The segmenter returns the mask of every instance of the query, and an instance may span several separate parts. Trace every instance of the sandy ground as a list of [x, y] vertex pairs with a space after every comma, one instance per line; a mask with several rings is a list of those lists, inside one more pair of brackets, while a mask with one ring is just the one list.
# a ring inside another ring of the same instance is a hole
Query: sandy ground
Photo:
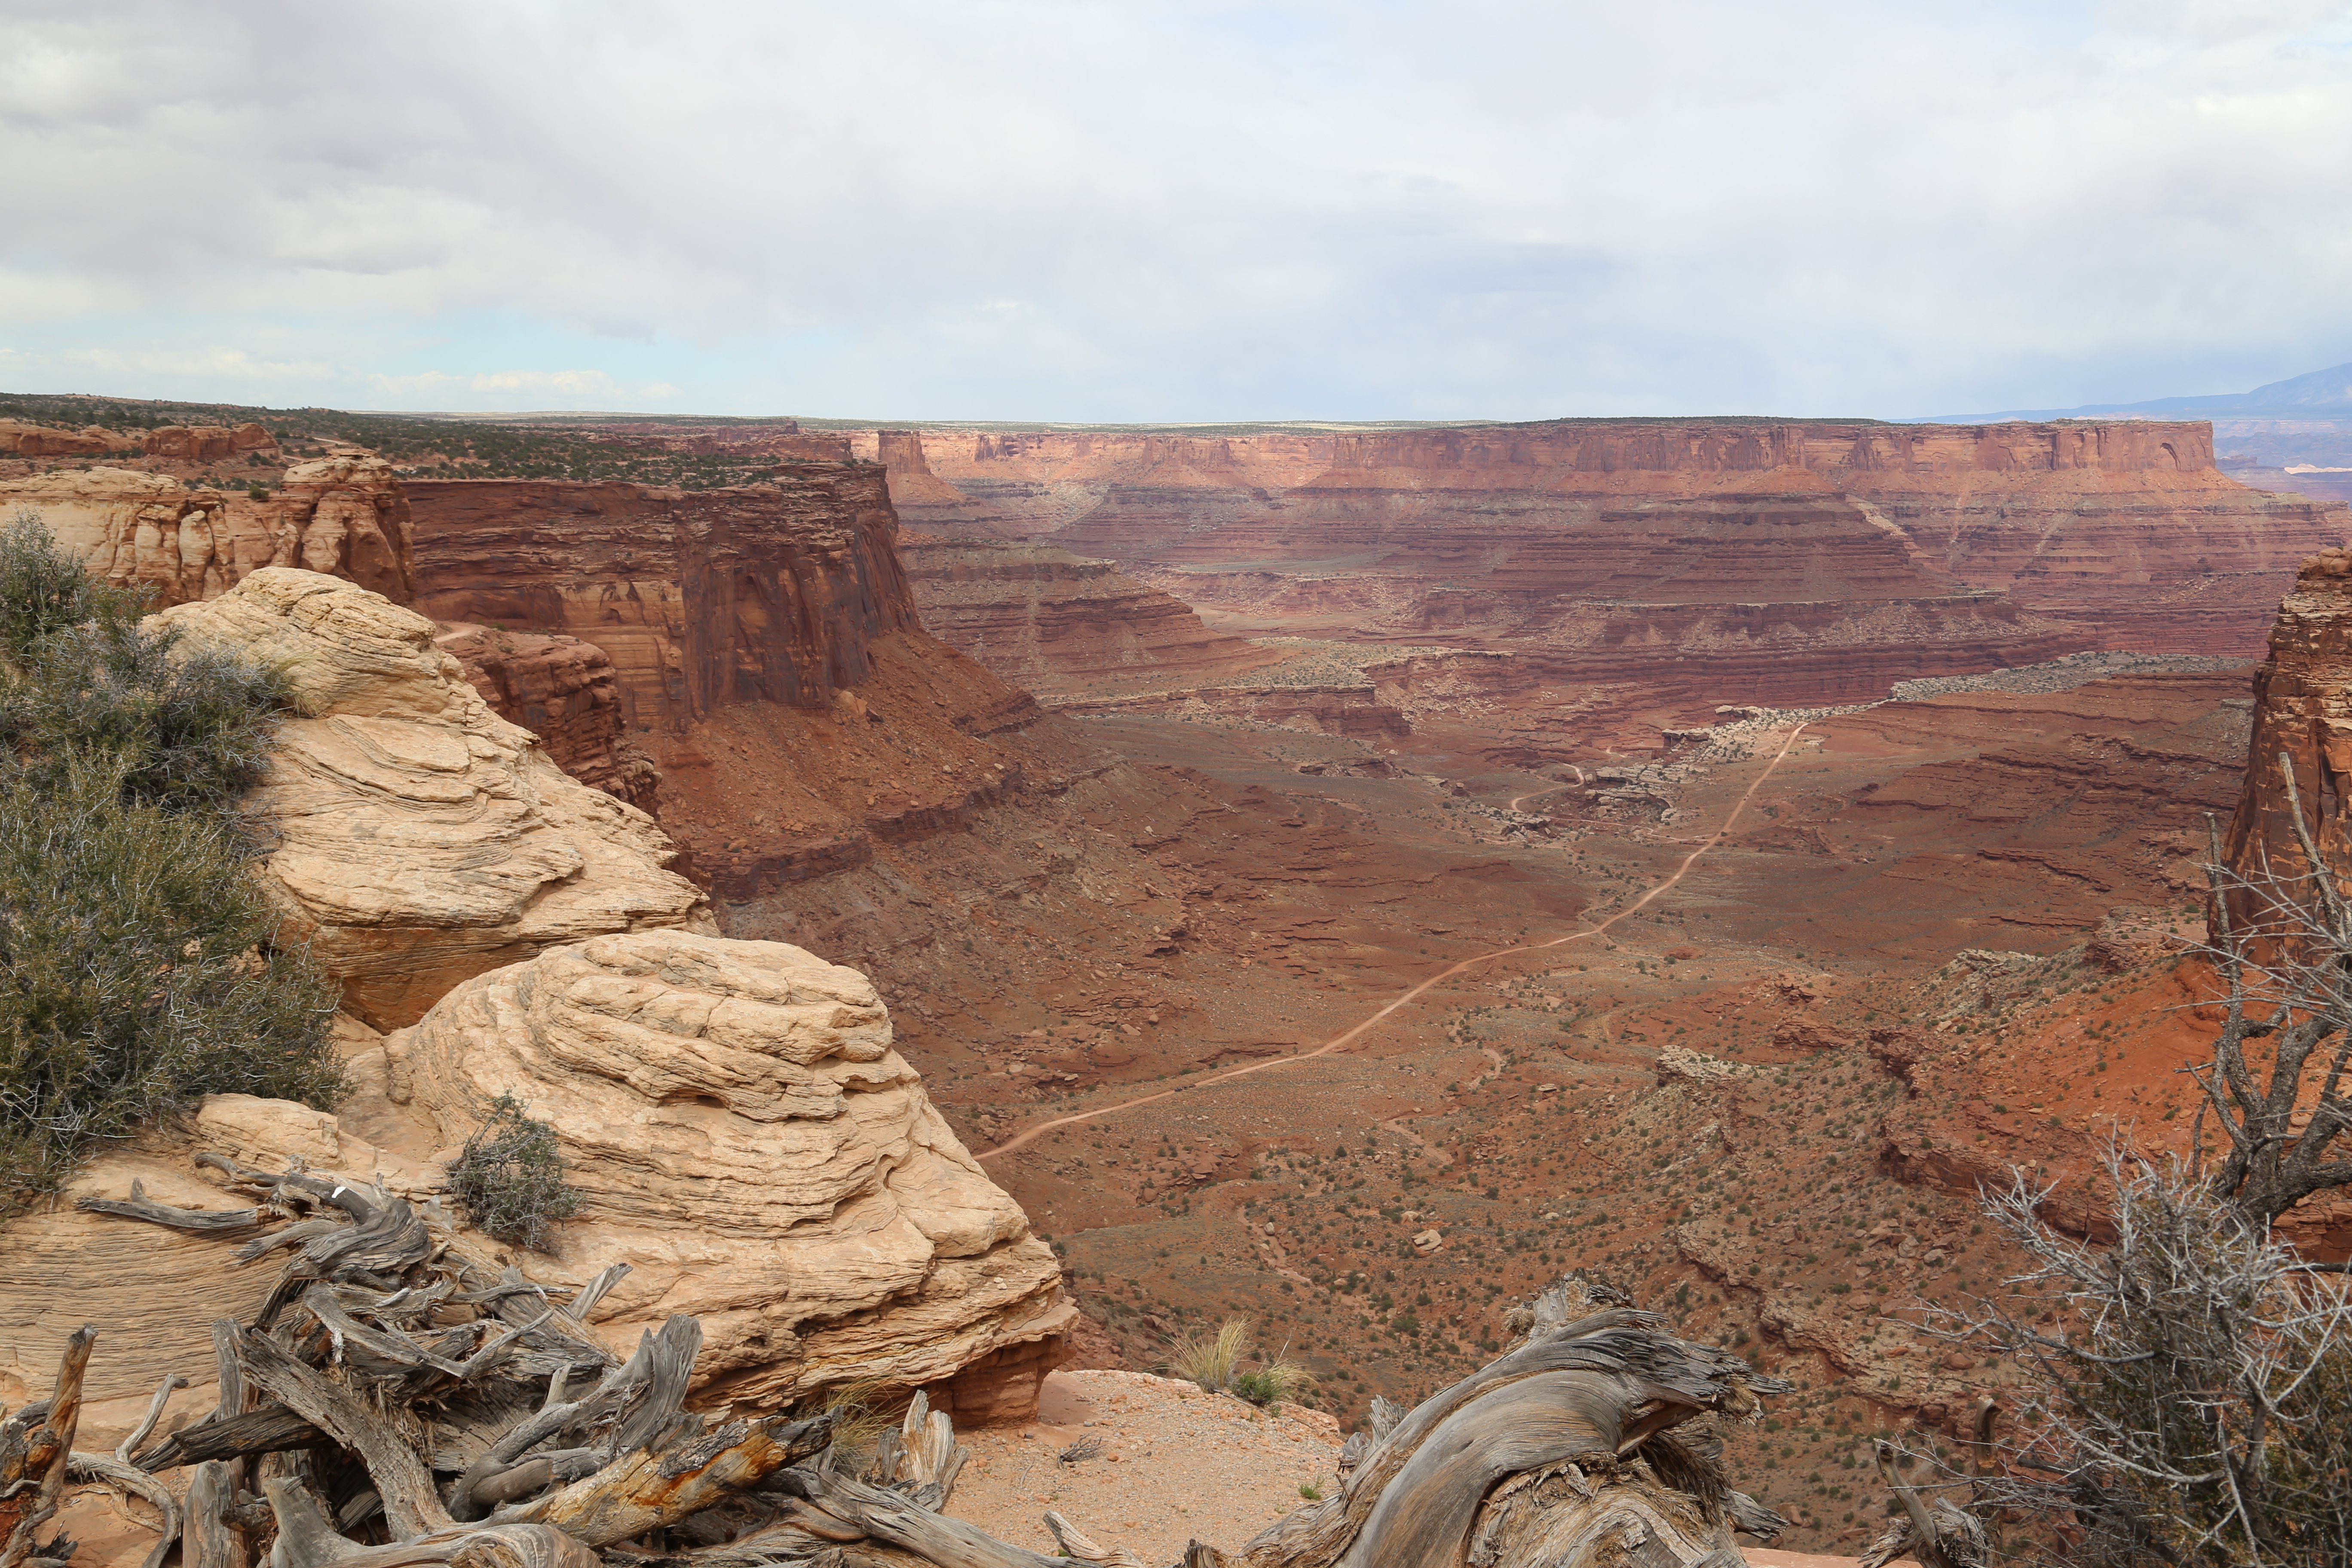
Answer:
[[[1034, 1422], [958, 1434], [971, 1452], [948, 1510], [1004, 1541], [1048, 1553], [1056, 1550], [1042, 1515], [1052, 1508], [1102, 1544], [1126, 1546], [1150, 1564], [1173, 1563], [1195, 1537], [1230, 1552], [1304, 1501], [1301, 1484], [1333, 1490], [1341, 1438], [1334, 1417], [1290, 1404], [1270, 1414], [1233, 1396], [1207, 1394], [1190, 1384], [1139, 1373], [1078, 1370], [1048, 1375]], [[1066, 1463], [1057, 1456], [1088, 1437], [1104, 1445], [1100, 1457]]]

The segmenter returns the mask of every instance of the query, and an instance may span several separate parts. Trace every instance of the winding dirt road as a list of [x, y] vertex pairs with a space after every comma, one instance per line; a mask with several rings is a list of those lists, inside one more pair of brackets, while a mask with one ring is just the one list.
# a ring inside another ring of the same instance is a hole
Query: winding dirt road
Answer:
[[1475, 967], [1506, 956], [1547, 950], [1603, 933], [1677, 885], [1696, 863], [1734, 828], [1759, 789], [1770, 778], [1808, 726], [1795, 725], [1766, 767], [1735, 802], [1719, 826], [1694, 847], [1670, 874], [1654, 883], [1639, 898], [1597, 923], [1547, 941], [1497, 949], [1460, 960], [1405, 990], [1354, 1026], [1330, 1037], [1314, 1049], [1226, 1069], [1165, 1090], [1039, 1122], [976, 1157], [984, 1161], [1014, 1152], [1057, 1128], [1086, 1122], [1172, 1098], [1194, 1090], [1340, 1051], [1441, 983]]

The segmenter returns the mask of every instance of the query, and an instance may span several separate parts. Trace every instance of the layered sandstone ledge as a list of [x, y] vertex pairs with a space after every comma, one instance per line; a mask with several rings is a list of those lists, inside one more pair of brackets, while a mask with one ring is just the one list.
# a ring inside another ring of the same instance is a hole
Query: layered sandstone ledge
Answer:
[[299, 714], [282, 724], [269, 772], [249, 799], [253, 817], [270, 848], [261, 867], [291, 924], [344, 985], [347, 1009], [380, 1028], [410, 1023], [459, 980], [596, 934], [673, 926], [714, 931], [702, 892], [669, 868], [676, 851], [646, 814], [562, 773], [530, 733], [493, 713], [423, 616], [343, 580], [287, 568], [263, 568], [216, 600], [176, 607], [157, 617], [195, 641], [234, 646], [287, 670]]
[[[1539, 578], [1555, 596], [1649, 597], [1590, 592], [1658, 522], [1743, 496], [1779, 495], [1844, 506], [1904, 540], [1923, 562], [1970, 589], [2010, 591], [2024, 610], [2080, 624], [2076, 646], [2254, 657], [2294, 563], [2351, 532], [2344, 505], [2244, 489], [2214, 468], [2210, 427], [2200, 421], [1912, 426], [1753, 420], [1585, 420], [1468, 429], [1204, 437], [1149, 433], [930, 431], [892, 448], [969, 500], [914, 507], [909, 519], [942, 531], [971, 527], [1051, 542], [1081, 553], [1199, 571], [1245, 566], [1318, 581], [1322, 592], [1410, 597], [1409, 583], [1519, 592]], [[1397, 638], [1420, 629], [1411, 611], [1384, 616], [1357, 635]], [[1223, 606], [1210, 585], [1190, 594], [1158, 577], [1189, 604]]]
[[37, 512], [58, 541], [79, 553], [92, 574], [116, 585], [149, 589], [157, 608], [216, 598], [257, 569], [287, 566], [341, 576], [404, 605], [415, 595], [406, 497], [386, 461], [353, 454], [299, 463], [286, 469], [279, 489], [265, 496], [208, 488], [191, 489], [171, 476], [101, 466], [0, 482], [0, 509]]
[[1210, 631], [1189, 606], [1161, 589], [1126, 575], [1109, 561], [1084, 559], [1050, 545], [910, 534], [902, 536], [898, 550], [927, 630], [1051, 705], [1061, 706], [1111, 695], [1155, 692], [1223, 683], [1287, 657], [1284, 653]]

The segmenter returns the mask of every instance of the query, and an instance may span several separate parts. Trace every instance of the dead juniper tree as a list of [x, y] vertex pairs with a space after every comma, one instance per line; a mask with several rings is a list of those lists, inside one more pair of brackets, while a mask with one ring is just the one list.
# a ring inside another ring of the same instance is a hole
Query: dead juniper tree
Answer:
[[2289, 756], [2279, 755], [2292, 830], [2305, 863], [2299, 873], [2277, 872], [2260, 851], [2252, 875], [2230, 867], [2211, 823], [2210, 940], [2200, 951], [2212, 963], [2226, 989], [2223, 1023], [2209, 1064], [2191, 1071], [2203, 1092], [2192, 1137], [2193, 1157], [2201, 1164], [2204, 1124], [2209, 1110], [2230, 1147], [2207, 1173], [2211, 1190], [2251, 1225], [2264, 1231], [2304, 1197], [2352, 1182], [2352, 1159], [2328, 1157], [2336, 1137], [2352, 1124], [2352, 1098], [2345, 1077], [2352, 1060], [2352, 905], [2312, 838]]
[[2005, 1449], [2002, 1474], [1965, 1477], [1979, 1521], [2007, 1515], [2025, 1521], [2022, 1557], [2092, 1568], [2161, 1563], [2230, 1565], [2352, 1563], [2352, 1291], [2341, 1277], [2312, 1270], [2181, 1162], [2157, 1163], [2111, 1148], [2105, 1163], [2116, 1193], [2113, 1241], [2098, 1246], [2062, 1234], [2041, 1216], [2049, 1191], [2019, 1179], [1984, 1197], [1987, 1212], [2033, 1262], [2001, 1295], [1938, 1313], [1937, 1331], [2000, 1354], [2024, 1373], [2024, 1399]]

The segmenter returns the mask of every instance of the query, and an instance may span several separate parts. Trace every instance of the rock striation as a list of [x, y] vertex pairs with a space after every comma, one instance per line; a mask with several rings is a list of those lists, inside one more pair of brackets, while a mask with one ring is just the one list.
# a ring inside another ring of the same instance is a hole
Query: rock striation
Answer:
[[610, 932], [664, 927], [715, 930], [700, 890], [668, 868], [676, 851], [646, 813], [564, 775], [530, 734], [493, 713], [423, 616], [341, 578], [274, 566], [255, 572], [218, 599], [164, 611], [159, 619], [198, 641], [228, 644], [287, 669], [300, 713], [282, 725], [270, 772], [250, 800], [254, 818], [271, 844], [262, 868], [298, 938], [307, 938], [344, 987], [347, 1009], [380, 1029], [411, 1023], [457, 982], [557, 944]]
[[401, 604], [415, 596], [407, 500], [388, 462], [358, 454], [299, 463], [286, 470], [279, 491], [267, 495], [189, 488], [172, 476], [102, 466], [0, 482], [0, 507], [37, 512], [58, 541], [79, 552], [92, 574], [117, 585], [147, 587], [159, 608], [218, 597], [256, 570], [290, 566], [344, 577]]
[[692, 721], [736, 702], [763, 701], [820, 710], [865, 678], [874, 639], [919, 624], [894, 548], [897, 525], [881, 468], [856, 463], [785, 463], [774, 485], [688, 492], [615, 483], [507, 480], [413, 480], [406, 489], [415, 521], [421, 609], [443, 621], [490, 624], [580, 637], [605, 651], [614, 670], [625, 725], [679, 733]]
[[[2255, 677], [2252, 731], [2244, 782], [2223, 843], [2222, 860], [2239, 879], [2306, 879], [2313, 870], [2294, 833], [2287, 784], [2290, 769], [2306, 828], [2324, 858], [2337, 868], [2352, 866], [2352, 824], [2347, 820], [2347, 795], [2352, 789], [2352, 551], [2333, 549], [2305, 561], [2291, 592], [2279, 605], [2268, 658]], [[2263, 914], [2242, 889], [2230, 896], [2230, 914], [2240, 930], [2260, 929]], [[2352, 879], [2339, 875], [2339, 884], [2352, 892]]]
[[251, 422], [236, 426], [163, 426], [145, 431], [136, 438], [145, 456], [200, 463], [216, 461], [242, 452], [273, 450], [278, 443], [262, 425]]
[[551, 759], [567, 774], [650, 813], [655, 809], [660, 779], [652, 759], [626, 742], [618, 679], [608, 656], [598, 647], [573, 637], [529, 633], [463, 623], [439, 626], [436, 645], [457, 658], [467, 679], [497, 714], [535, 733]]
[[1117, 694], [1154, 693], [1225, 682], [1287, 656], [1207, 629], [1191, 607], [1160, 588], [1128, 576], [1110, 561], [1081, 559], [1052, 545], [906, 534], [898, 549], [927, 631], [1053, 705]]
[[586, 1195], [585, 1216], [564, 1226], [562, 1270], [582, 1279], [617, 1260], [633, 1269], [602, 1331], [625, 1341], [674, 1311], [695, 1313], [706, 1327], [705, 1396], [766, 1405], [853, 1381], [930, 1386], [961, 1423], [1025, 1412], [1076, 1313], [1061, 1291], [1058, 1263], [1014, 1203], [985, 1175], [932, 1106], [917, 1074], [893, 1048], [890, 1019], [867, 978], [792, 946], [663, 931], [594, 938], [465, 982], [387, 1045], [393, 1089], [456, 1143], [496, 1095], [514, 1094], [558, 1130], [571, 1182]]
[[[966, 521], [1138, 566], [1149, 563], [1203, 574], [1241, 563], [1290, 580], [1285, 588], [1332, 607], [1355, 600], [1355, 634], [1392, 637], [1418, 632], [1444, 605], [1424, 605], [1423, 592], [1447, 583], [1475, 603], [1490, 588], [1523, 594], [1541, 576], [1562, 601], [1624, 596], [1588, 593], [1586, 584], [1612, 577], [1662, 525], [1685, 517], [1703, 529], [1708, 511], [1739, 497], [1780, 496], [1850, 511], [1906, 541], [1925, 564], [1969, 590], [2007, 592], [2024, 613], [2076, 624], [2076, 646], [2252, 657], [2292, 564], [2348, 531], [2343, 506], [2244, 489], [2216, 469], [2208, 424], [2136, 421], [1932, 426], [1760, 420], [1574, 420], [1461, 429], [1288, 431], [1215, 436], [1150, 432], [926, 432], [925, 471], [972, 498], [969, 509], [929, 508], [919, 520], [943, 531]], [[1182, 587], [1159, 574], [1152, 579], [1202, 609], [1258, 615], [1270, 588], [1233, 579]]]

